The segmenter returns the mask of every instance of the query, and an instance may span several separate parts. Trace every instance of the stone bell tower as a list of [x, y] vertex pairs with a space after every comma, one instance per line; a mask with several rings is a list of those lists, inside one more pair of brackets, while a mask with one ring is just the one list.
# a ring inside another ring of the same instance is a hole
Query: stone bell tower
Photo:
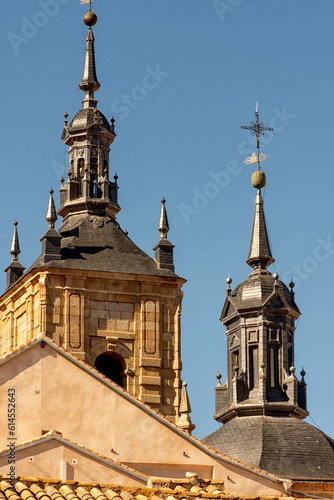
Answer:
[[302, 420], [308, 415], [306, 408], [306, 388], [303, 371], [301, 382], [295, 377], [294, 356], [294, 342], [295, 322], [300, 314], [294, 299], [293, 282], [290, 283], [290, 290], [279, 279], [277, 272], [272, 275], [268, 270], [268, 266], [274, 262], [270, 246], [266, 224], [261, 189], [265, 186], [266, 178], [259, 164], [267, 157], [260, 153], [260, 137], [266, 131], [273, 130], [263, 126], [259, 119], [259, 111], [257, 105], [254, 120], [250, 126], [242, 127], [250, 130], [257, 139], [257, 154], [249, 158], [245, 163], [257, 163], [257, 169], [252, 176], [253, 187], [257, 189], [254, 218], [250, 248], [246, 263], [253, 269], [247, 279], [232, 291], [230, 285], [232, 281], [229, 276], [225, 302], [220, 319], [226, 327], [227, 345], [227, 382], [221, 386], [219, 374], [216, 390], [216, 406], [214, 418], [218, 421], [224, 423], [236, 416], [269, 415], [289, 416], [293, 415]]
[[221, 385], [221, 375], [217, 373], [218, 383], [215, 389], [216, 402], [214, 418], [223, 425], [202, 440], [208, 446], [248, 464], [286, 478], [297, 478], [302, 481], [333, 477], [334, 465], [333, 440], [304, 420], [308, 416], [306, 396], [305, 370], [300, 371], [301, 380], [295, 376], [294, 355], [295, 323], [300, 313], [295, 301], [292, 280], [288, 287], [280, 280], [276, 270], [273, 274], [267, 269], [274, 261], [270, 246], [264, 212], [261, 189], [266, 185], [266, 177], [259, 164], [267, 157], [260, 153], [259, 137], [267, 130], [260, 121], [257, 106], [254, 120], [248, 128], [257, 138], [257, 151], [244, 163], [257, 163], [257, 169], [252, 176], [252, 185], [256, 188], [255, 211], [249, 254], [246, 263], [253, 269], [248, 278], [232, 290], [230, 275], [227, 281], [226, 297], [220, 319], [226, 328], [227, 344], [227, 381]]
[[223, 385], [219, 382], [216, 388], [216, 402], [215, 419], [220, 422], [225, 422], [238, 415], [294, 415], [301, 419], [308, 415], [306, 408], [306, 385], [303, 378], [300, 383], [294, 375], [294, 342], [295, 322], [300, 314], [294, 299], [293, 282], [290, 283], [290, 290], [280, 281], [277, 273], [271, 274], [267, 268], [274, 260], [271, 253], [265, 220], [261, 190], [258, 189], [255, 202], [255, 211], [251, 243], [247, 263], [253, 270], [248, 279], [231, 291], [231, 278], [226, 279], [228, 284], [225, 302], [220, 320], [226, 326], [227, 346], [227, 382]]
[[[19, 248], [16, 224], [11, 251], [13, 261], [7, 269], [7, 288], [0, 301], [1, 325], [1, 356], [7, 355], [19, 346], [39, 337], [48, 337], [138, 398], [174, 421], [178, 420], [181, 397], [180, 323], [183, 279], [174, 272], [173, 245], [166, 239], [169, 228], [164, 199], [159, 224], [160, 239], [155, 248], [155, 260], [139, 249], [115, 219], [119, 211], [117, 175], [111, 182], [109, 159], [110, 147], [116, 137], [114, 120], [109, 121], [97, 108], [95, 93], [100, 87], [96, 73], [93, 27], [98, 19], [91, 10], [83, 17], [88, 29], [83, 77], [78, 87], [84, 92], [82, 107], [70, 122], [66, 113], [62, 138], [69, 149], [69, 170], [67, 180], [61, 179], [60, 206], [57, 213], [51, 189], [46, 219], [49, 226], [42, 239], [42, 254], [26, 272], [18, 261]], [[55, 228], [58, 214], [63, 219], [59, 229]]]

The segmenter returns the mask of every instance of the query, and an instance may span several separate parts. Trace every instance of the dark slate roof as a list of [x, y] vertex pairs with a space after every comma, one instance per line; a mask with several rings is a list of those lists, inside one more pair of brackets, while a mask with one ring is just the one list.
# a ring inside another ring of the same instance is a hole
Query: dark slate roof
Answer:
[[75, 116], [69, 126], [69, 131], [77, 130], [85, 130], [96, 123], [102, 126], [111, 132], [111, 127], [107, 119], [99, 110], [92, 108], [85, 108], [80, 110]]
[[334, 441], [319, 430], [306, 422], [293, 417], [249, 416], [244, 417], [235, 417], [217, 430], [203, 439], [204, 443], [221, 452], [232, 457], [283, 477], [302, 480], [307, 479], [334, 479]]
[[[256, 271], [234, 289], [231, 295], [233, 301], [233, 305], [237, 308], [242, 307], [254, 307], [263, 306], [269, 296], [273, 293], [275, 280], [271, 274], [267, 271], [257, 272]], [[299, 310], [294, 300], [292, 299], [290, 291], [282, 281], [278, 280], [278, 290], [288, 304], [297, 311]]]
[[85, 214], [77, 215], [72, 214], [59, 230], [63, 238], [61, 242], [62, 250], [61, 249], [62, 259], [44, 263], [40, 256], [27, 272], [35, 268], [44, 267], [60, 268], [122, 273], [172, 277], [179, 278], [176, 274], [168, 269], [159, 269], [155, 261], [144, 252], [123, 232], [118, 223], [109, 217]]

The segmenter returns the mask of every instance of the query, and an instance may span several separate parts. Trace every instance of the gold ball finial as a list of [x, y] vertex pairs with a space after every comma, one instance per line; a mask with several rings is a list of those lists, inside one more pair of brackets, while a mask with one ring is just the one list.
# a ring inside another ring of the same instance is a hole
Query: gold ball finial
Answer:
[[83, 20], [86, 25], [90, 27], [94, 26], [97, 22], [98, 19], [95, 13], [91, 11], [89, 11], [84, 15]]
[[251, 177], [251, 181], [254, 188], [258, 189], [262, 189], [266, 184], [266, 178], [265, 174], [262, 170], [258, 170], [254, 172]]

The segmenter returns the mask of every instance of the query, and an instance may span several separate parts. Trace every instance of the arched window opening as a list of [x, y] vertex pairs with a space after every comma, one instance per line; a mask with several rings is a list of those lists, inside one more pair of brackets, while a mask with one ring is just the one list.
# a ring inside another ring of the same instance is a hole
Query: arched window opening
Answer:
[[126, 379], [124, 375], [124, 371], [126, 367], [124, 359], [116, 353], [111, 352], [107, 352], [100, 355], [96, 358], [95, 364], [95, 368], [104, 375], [111, 380], [122, 387], [126, 389]]
[[77, 164], [78, 176], [83, 177], [84, 173], [84, 160], [85, 159], [82, 158], [78, 159]]
[[91, 190], [90, 194], [91, 198], [95, 198], [98, 197], [98, 171], [97, 159], [93, 158], [91, 161], [90, 177], [91, 181]]
[[279, 351], [277, 346], [270, 346], [269, 351], [269, 377], [270, 389], [278, 389], [279, 387], [278, 361], [278, 359]]
[[232, 366], [232, 379], [234, 375], [237, 372], [238, 375], [239, 369], [239, 350], [234, 350], [232, 353], [231, 368]]
[[258, 388], [259, 384], [259, 379], [258, 358], [258, 347], [253, 346], [255, 347], [251, 347], [249, 352], [250, 354], [250, 389]]

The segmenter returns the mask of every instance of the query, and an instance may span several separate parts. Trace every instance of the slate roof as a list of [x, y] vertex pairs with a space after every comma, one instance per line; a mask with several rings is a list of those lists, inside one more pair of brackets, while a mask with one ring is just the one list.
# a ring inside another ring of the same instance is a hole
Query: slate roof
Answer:
[[159, 269], [156, 262], [137, 246], [125, 233], [116, 221], [107, 216], [84, 214], [72, 214], [62, 225], [59, 231], [63, 237], [61, 242], [62, 252], [62, 259], [44, 263], [40, 256], [25, 274], [35, 268], [46, 267], [121, 273], [130, 274], [173, 277], [180, 278], [175, 273], [168, 269]]
[[[104, 500], [186, 500], [195, 499], [199, 500], [204, 499], [237, 499], [228, 494], [224, 489], [224, 484], [220, 481], [200, 481], [200, 485], [192, 485], [190, 480], [176, 480], [161, 479], [152, 483], [159, 487], [151, 488], [125, 487], [126, 486], [89, 483], [80, 483], [72, 481], [58, 481], [50, 479], [46, 480], [30, 478], [17, 478], [14, 489], [7, 478], [3, 478], [0, 482], [0, 498], [4, 500]], [[238, 498], [255, 500], [255, 497], [247, 496]], [[257, 496], [256, 499], [265, 499], [274, 497]], [[284, 499], [295, 498], [285, 496]]]
[[103, 113], [96, 109], [92, 108], [85, 108], [81, 110], [80, 109], [71, 122], [69, 126], [69, 131], [79, 130], [83, 130], [85, 131], [92, 126], [97, 123], [97, 124], [101, 125], [111, 133], [111, 128], [109, 123], [107, 119], [103, 114]]
[[293, 417], [249, 416], [245, 417], [235, 417], [217, 430], [203, 439], [204, 443], [230, 456], [283, 477], [299, 480], [307, 479], [324, 480], [334, 480], [334, 441], [319, 430], [306, 422]]
[[[267, 271], [262, 272], [254, 272], [244, 281], [233, 290], [231, 295], [233, 304], [236, 308], [262, 307], [273, 292], [275, 281], [272, 275]], [[278, 280], [278, 292], [282, 295], [289, 306], [299, 312], [298, 307], [293, 299], [289, 290], [285, 284], [282, 281]]]

